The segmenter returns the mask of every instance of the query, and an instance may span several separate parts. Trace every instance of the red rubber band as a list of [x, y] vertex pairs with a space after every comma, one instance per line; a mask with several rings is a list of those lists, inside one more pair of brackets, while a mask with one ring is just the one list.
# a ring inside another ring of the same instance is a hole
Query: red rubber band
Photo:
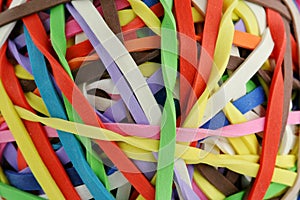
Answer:
[[197, 58], [197, 47], [195, 33], [194, 24], [192, 15], [191, 4], [191, 0], [175, 0], [174, 3], [175, 12], [175, 16], [179, 33], [179, 51], [180, 59], [179, 57], [180, 77], [180, 104], [182, 113], [181, 114], [181, 120], [184, 120], [186, 114], [185, 109], [188, 99], [191, 88], [193, 84], [194, 78], [196, 72]]
[[196, 101], [201, 95], [205, 88], [209, 77], [212, 66], [212, 62], [214, 54], [215, 47], [218, 35], [219, 28], [222, 15], [222, 10], [223, 0], [208, 0], [207, 5], [205, 21], [203, 33], [202, 38], [202, 50], [199, 61], [198, 66], [198, 73], [195, 73], [194, 82], [193, 84], [194, 94], [191, 92], [188, 105], [186, 109], [188, 113]]
[[270, 9], [266, 9], [267, 11], [267, 19], [270, 29], [275, 45], [273, 52], [276, 62], [276, 66], [270, 88], [267, 111], [262, 144], [262, 151], [261, 155], [260, 166], [257, 176], [249, 194], [249, 199], [254, 200], [263, 198], [271, 182], [275, 166], [276, 158], [278, 150], [279, 145], [282, 122], [284, 86], [283, 84], [282, 65], [283, 60], [286, 46], [286, 37], [284, 24], [280, 14]]
[[[47, 167], [50, 173], [65, 197], [69, 199], [80, 199], [80, 197], [77, 193], [64, 169], [60, 161], [56, 155], [48, 139], [47, 134], [44, 129], [42, 125], [39, 123], [23, 120], [24, 124], [29, 132], [33, 142], [39, 153], [43, 161]], [[28, 103], [25, 97], [21, 87], [17, 78], [14, 72], [14, 69], [12, 65], [7, 59], [6, 55], [7, 43], [2, 48], [0, 54], [0, 63], [1, 61], [0, 70], [0, 76], [6, 90], [13, 103], [18, 106], [22, 107], [32, 112], [35, 112]]]
[[[38, 49], [41, 51], [48, 60], [53, 71], [53, 75], [56, 82], [58, 86], [77, 112], [85, 124], [90, 125], [97, 127], [105, 128], [103, 124], [97, 116], [94, 110], [87, 101], [78, 88], [51, 53], [53, 51], [49, 42], [47, 35], [39, 18], [38, 15], [35, 14], [22, 19], [24, 23], [28, 29], [29, 33]], [[155, 199], [155, 192], [154, 188], [145, 177], [139, 170], [130, 160], [118, 146], [113, 142], [102, 141], [96, 140], [97, 143], [110, 159], [128, 180], [144, 198], [149, 199]]]

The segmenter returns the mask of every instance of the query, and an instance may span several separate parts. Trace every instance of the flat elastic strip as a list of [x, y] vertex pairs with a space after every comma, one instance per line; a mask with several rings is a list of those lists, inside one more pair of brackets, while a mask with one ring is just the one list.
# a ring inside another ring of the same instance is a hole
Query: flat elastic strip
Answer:
[[[148, 124], [150, 119], [147, 118], [144, 113], [130, 87], [124, 77], [111, 57], [95, 37], [95, 36], [91, 31], [91, 30], [84, 21], [78, 13], [71, 5], [67, 5], [67, 7], [72, 15], [73, 15], [80, 24], [89, 38], [96, 50], [96, 51], [100, 57], [101, 56], [103, 62], [111, 77], [119, 91], [124, 102], [127, 106], [133, 117], [136, 122], [136, 123], [143, 124]], [[78, 75], [77, 78], [78, 80]]]
[[0, 100], [1, 113], [3, 114], [9, 127], [12, 132], [17, 143], [21, 150], [23, 155], [31, 169], [37, 180], [49, 198], [56, 199], [64, 199], [64, 197], [60, 190], [51, 176], [34, 146], [34, 145], [27, 131], [18, 115], [15, 110], [12, 103], [9, 98], [3, 86], [2, 81], [0, 81], [0, 89], [2, 96]]
[[[197, 86], [203, 86], [206, 84], [200, 84], [204, 82], [202, 76], [196, 72], [197, 68], [197, 46], [196, 42], [194, 24], [191, 9], [190, 10], [191, 1], [189, 0], [183, 1], [179, 0], [175, 0], [174, 3], [176, 20], [178, 28], [179, 34], [179, 52], [180, 58], [179, 62], [180, 70], [180, 98], [181, 116], [181, 120], [184, 121], [186, 116], [190, 109], [188, 106], [194, 104], [190, 103], [197, 100], [192, 101], [192, 99], [195, 99], [195, 88], [197, 91]], [[211, 31], [211, 35], [216, 32], [209, 30], [209, 26], [214, 27], [218, 26], [218, 19], [220, 22], [221, 14], [221, 6], [217, 6], [217, 9], [214, 8], [215, 18], [206, 17], [207, 20], [214, 19], [216, 23], [210, 22], [205, 22], [206, 26], [205, 33]], [[212, 38], [213, 41], [213, 36], [206, 38], [204, 33], [202, 43], [203, 48], [202, 53], [206, 50], [203, 44], [214, 43], [211, 41], [205, 43], [204, 39]], [[185, 173], [180, 173], [181, 177], [176, 178], [180, 184], [181, 178], [188, 179], [188, 175], [184, 176]], [[175, 168], [179, 168], [179, 167], [181, 162], [175, 161]], [[180, 167], [180, 168], [185, 169], [187, 168], [184, 165]], [[213, 5], [207, 11], [212, 11]], [[218, 14], [218, 8], [220, 8], [220, 17]], [[182, 191], [183, 194], [189, 191]], [[209, 64], [205, 67], [209, 69]], [[196, 81], [193, 80], [197, 77]], [[181, 190], [185, 189], [181, 187]], [[219, 4], [213, 4], [216, 5], [221, 5]], [[211, 14], [212, 12], [207, 12]], [[198, 94], [197, 98], [200, 96]]]
[[[122, 137], [122, 136], [108, 130], [102, 129], [98, 130], [92, 129], [85, 127], [87, 131], [96, 133], [92, 135], [99, 135], [94, 138], [104, 139], [107, 140], [123, 141], [134, 146], [138, 146], [138, 142], [134, 142], [135, 139], [127, 137]], [[283, 168], [290, 168], [294, 166], [295, 159], [295, 155], [283, 155], [285, 156], [278, 155], [276, 162], [276, 166]], [[222, 155], [215, 159], [238, 159], [255, 163], [259, 160], [259, 155], [245, 155], [241, 156], [237, 155], [232, 156], [230, 155]], [[51, 119], [46, 120], [31, 113], [29, 113], [20, 107], [16, 107], [21, 116], [27, 119], [35, 121], [39, 119], [38, 121], [43, 121], [43, 123], [50, 124], [54, 121], [58, 121]], [[144, 144], [149, 143], [144, 146], [145, 150], [157, 151], [157, 146], [154, 144], [159, 141], [149, 140], [142, 140], [138, 139]], [[10, 135], [10, 131], [3, 131], [0, 133], [4, 136], [1, 137], [1, 141], [10, 142], [14, 141], [14, 138]], [[187, 159], [186, 162], [189, 163], [196, 163], [202, 162], [197, 158], [192, 156], [196, 155], [192, 155], [184, 154], [186, 155], [179, 155], [184, 157], [181, 158]], [[58, 136], [56, 132], [53, 128], [46, 127], [47, 132], [49, 137], [53, 138]], [[71, 132], [77, 134], [78, 131], [74, 129], [69, 127], [67, 130], [71, 130]], [[196, 153], [192, 151], [203, 151], [188, 147], [192, 152], [190, 153]], [[67, 129], [61, 124], [59, 129], [65, 130]], [[138, 153], [141, 151], [140, 149], [136, 152]], [[224, 164], [224, 160], [220, 162]], [[152, 160], [146, 161], [153, 162]], [[93, 138], [94, 136], [88, 136]], [[182, 145], [179, 147], [182, 148]], [[181, 133], [184, 135], [185, 133]], [[151, 145], [155, 145], [152, 147]], [[119, 125], [121, 124], [116, 124]], [[105, 136], [100, 136], [103, 135]], [[212, 155], [207, 155], [210, 156]]]
[[[23, 19], [26, 26], [31, 34], [33, 40], [39, 49], [48, 59], [51, 65], [56, 82], [60, 89], [70, 102], [78, 113], [82, 119], [86, 124], [91, 124], [97, 127], [103, 127], [102, 123], [95, 113], [94, 111], [74, 83], [61, 68], [61, 67], [54, 57], [50, 54], [48, 49], [49, 47], [48, 40], [46, 34], [41, 27], [42, 26], [39, 20], [37, 15], [33, 15]], [[106, 154], [130, 182], [145, 198], [154, 199], [154, 189], [152, 186], [140, 172], [137, 168], [117, 146], [116, 144], [103, 141], [96, 141], [104, 151]], [[33, 27], [37, 27], [38, 26], [41, 28], [36, 29]]]
[[214, 188], [214, 186], [209, 183], [198, 171], [199, 170], [195, 170], [194, 173], [194, 179], [198, 187], [201, 188], [205, 195], [210, 199], [225, 199], [223, 198], [227, 197], [218, 190]]
[[[65, 196], [71, 195], [73, 198], [72, 192], [69, 191], [73, 191], [76, 195], [76, 193], [64, 169], [59, 160], [55, 154], [43, 128], [40, 123], [32, 123], [24, 120], [24, 124], [30, 133], [34, 133], [36, 134], [31, 134], [31, 138], [47, 168]], [[18, 83], [18, 79], [15, 76], [14, 72], [13, 67], [8, 61], [5, 54], [6, 47], [4, 46], [2, 50], [0, 60], [2, 64], [0, 68], [1, 72], [1, 77], [4, 87], [8, 88], [7, 92], [12, 99], [12, 100], [16, 105], [21, 106], [33, 112], [33, 110], [26, 101], [25, 97], [23, 93], [22, 89]], [[14, 88], [13, 93], [10, 88]]]
[[23, 200], [43, 200], [43, 198], [37, 196], [29, 193], [27, 193], [21, 190], [17, 189], [16, 188], [0, 182], [0, 196], [8, 200], [22, 199]]
[[124, 43], [124, 39], [122, 33], [120, 22], [116, 8], [115, 1], [113, 0], [100, 0], [104, 18], [107, 24], [114, 34], [115, 33], [122, 43]]
[[247, 32], [251, 33], [249, 34], [257, 35], [257, 37], [260, 33], [259, 32], [258, 23], [256, 19], [254, 14], [248, 6], [244, 1], [239, 1], [237, 6], [235, 10], [234, 10], [237, 15], [242, 19], [245, 25]]
[[[227, 81], [220, 87], [218, 91], [213, 94], [208, 100], [206, 105], [207, 109], [205, 111], [204, 116], [202, 120], [198, 125], [202, 125], [210, 119], [226, 105], [236, 94], [236, 92], [240, 92], [240, 86], [245, 85], [248, 80], [255, 74], [265, 61], [270, 55], [273, 47], [273, 43], [269, 29], [266, 29], [261, 42], [259, 45], [247, 58], [239, 67]], [[195, 119], [195, 113], [191, 113], [189, 120]], [[219, 100], [222, 99], [222, 103], [214, 103]], [[199, 104], [200, 102], [201, 97], [198, 101]], [[195, 109], [199, 109], [196, 106]]]
[[[46, 118], [40, 117], [20, 107], [16, 106], [16, 109], [21, 117], [27, 120], [34, 121], [39, 121], [48, 126], [54, 127], [58, 130], [69, 132], [75, 134], [79, 134], [82, 136], [106, 141], [110, 140], [119, 141], [119, 145], [128, 156], [134, 159], [138, 159], [155, 162], [152, 152], [158, 152], [159, 141], [153, 141], [153, 140], [120, 136], [120, 135], [106, 129], [100, 129], [96, 127], [76, 123], [56, 118]], [[256, 163], [259, 157], [256, 155], [234, 156], [234, 157], [227, 155], [214, 155], [200, 149], [187, 146], [186, 145], [176, 144], [176, 157], [180, 157], [185, 160], [185, 162], [190, 164], [203, 163], [218, 167], [226, 167], [231, 170], [248, 176], [255, 177], [259, 169], [259, 164]], [[272, 181], [290, 186], [292, 186], [296, 178], [296, 173], [280, 168], [275, 168], [274, 177], [273, 175]], [[282, 166], [289, 168], [293, 166], [295, 161], [296, 160], [292, 159], [289, 165], [286, 165], [287, 161], [282, 161]], [[148, 155], [151, 155], [153, 159], [148, 160]], [[140, 154], [141, 157], [137, 158]], [[78, 130], [82, 130], [79, 133]], [[293, 156], [290, 158], [296, 158]], [[132, 150], [133, 154], [130, 153]], [[244, 160], [247, 158], [248, 161]], [[144, 149], [143, 151], [140, 147]]]
[[[65, 70], [72, 79], [72, 76], [70, 68], [65, 58], [66, 51], [67, 45], [66, 47], [65, 28], [65, 16], [64, 7], [63, 5], [59, 5], [51, 9], [50, 14], [50, 36], [51, 42], [53, 45], [54, 49], [58, 56]], [[93, 156], [91, 155], [92, 153], [91, 146], [91, 142], [89, 139], [83, 138], [80, 137], [81, 142], [86, 144], [86, 148], [88, 148], [87, 153], [86, 151], [87, 160], [90, 165], [99, 178], [103, 181], [107, 188], [108, 188], [108, 182], [106, 174], [104, 168], [103, 163], [99, 161]], [[72, 105], [69, 103], [65, 97], [63, 97], [63, 98], [69, 118], [73, 121], [75, 114], [73, 111]]]
[[244, 2], [250, 7], [250, 8], [255, 16], [256, 20], [260, 22], [258, 23], [259, 29], [259, 34], [262, 35], [267, 25], [266, 19], [266, 15], [265, 11], [263, 7], [257, 4], [252, 3], [247, 1]]
[[[30, 38], [26, 29], [24, 31], [25, 33], [28, 50], [29, 55], [31, 59], [32, 67], [37, 85], [38, 85], [41, 95], [45, 98], [45, 102], [47, 106], [50, 113], [56, 117], [67, 119], [62, 106], [55, 91], [55, 89], [51, 82], [43, 56], [36, 48]], [[86, 162], [84, 157], [83, 152], [78, 142], [75, 137], [59, 130], [58, 133], [59, 137], [65, 149], [65, 150], [72, 162], [77, 171], [95, 198], [98, 198], [102, 196], [106, 196], [106, 198], [111, 198], [108, 194], [102, 184], [95, 176]], [[50, 91], [53, 94], [49, 95]], [[78, 196], [73, 198], [80, 198]]]
[[190, 100], [186, 108], [186, 112], [190, 112], [191, 108], [196, 103], [195, 97], [198, 99], [203, 92], [208, 81], [213, 65], [213, 61], [212, 61], [219, 32], [219, 27], [221, 22], [222, 12], [222, 8], [223, 0], [217, 1], [211, 1], [208, 5], [206, 9], [206, 18], [204, 26], [202, 44], [203, 48], [201, 52], [197, 69], [199, 73], [195, 73], [193, 85], [194, 93], [191, 93], [189, 98]]
[[221, 192], [226, 196], [228, 196], [237, 192], [238, 192], [238, 190], [234, 184], [233, 184], [224, 177], [218, 170], [211, 166], [203, 164], [198, 164], [200, 165], [196, 165], [196, 167], [203, 177], [204, 177], [212, 184]]
[[[201, 140], [206, 137], [209, 136], [237, 137], [239, 137], [244, 135], [251, 134], [263, 131], [265, 117], [262, 118], [259, 118], [254, 120], [239, 124], [225, 126], [218, 130], [200, 129], [181, 128], [177, 128], [177, 142], [189, 142]], [[147, 138], [159, 139], [159, 127], [157, 126], [142, 125], [122, 124], [115, 123], [111, 124], [112, 123], [106, 123], [105, 126], [110, 130], [117, 132], [122, 135], [126, 135]], [[299, 110], [294, 112], [290, 112], [287, 123], [289, 125], [295, 125], [300, 124], [299, 118], [300, 114]], [[1, 132], [1, 137], [0, 143], [6, 141], [5, 138], [9, 136], [4, 136], [5, 132]], [[36, 110], [47, 116], [47, 113], [43, 112], [40, 107]], [[147, 131], [147, 135], [142, 131], [146, 129]], [[7, 143], [11, 141], [11, 139], [7, 139]], [[246, 99], [245, 101], [248, 105], [249, 102]], [[255, 98], [255, 96], [251, 96], [251, 98]], [[39, 98], [38, 96], [34, 98]], [[240, 105], [243, 106], [243, 104]]]
[[271, 85], [266, 116], [266, 121], [264, 129], [264, 134], [263, 138], [262, 147], [261, 159], [260, 161], [261, 165], [253, 186], [250, 191], [249, 195], [249, 199], [262, 199], [264, 196], [268, 188], [271, 181], [274, 170], [274, 165], [276, 157], [278, 150], [280, 137], [280, 133], [282, 129], [282, 124], [283, 98], [284, 93], [282, 71], [282, 67], [281, 67], [285, 51], [286, 45], [286, 37], [284, 24], [282, 19], [280, 15], [276, 12], [270, 9], [267, 9], [267, 19], [275, 44], [274, 50], [273, 54], [275, 55], [276, 63], [276, 67], [274, 71], [273, 79]]
[[176, 139], [176, 114], [173, 93], [175, 86], [177, 75], [177, 61], [178, 49], [176, 28], [176, 24], [175, 19], [172, 13], [173, 1], [171, 0], [160, 0], [161, 3], [164, 9], [164, 17], [162, 22], [161, 31], [161, 51], [162, 71], [164, 83], [166, 91], [166, 100], [164, 105], [161, 123], [161, 128], [158, 157], [156, 184], [156, 191], [155, 195], [157, 199], [171, 199], [172, 193], [172, 189], [174, 169], [174, 159]]
[[290, 25], [288, 21], [284, 18], [283, 17], [284, 26], [285, 26], [287, 42], [286, 43], [286, 49], [284, 57], [283, 65], [283, 69], [284, 89], [284, 101], [283, 105], [282, 122], [281, 139], [285, 131], [287, 123], [288, 114], [290, 110], [290, 103], [292, 94], [293, 80], [293, 71], [292, 67], [293, 63], [292, 58], [292, 53], [290, 35]]
[[[96, 10], [90, 1], [72, 1], [72, 3], [76, 9], [81, 15], [92, 30], [97, 38], [103, 46], [111, 56], [116, 63], [131, 87], [143, 110], [147, 118], [151, 120], [149, 124], [159, 124], [161, 119], [161, 111], [144, 79], [138, 69], [138, 68], [131, 57], [128, 52], [116, 37], [107, 26], [101, 16]], [[91, 12], [87, 13], [87, 8]], [[99, 26], [103, 27], [100, 31]]]
[[18, 64], [18, 66], [17, 64], [14, 68], [16, 76], [20, 79], [30, 80], [34, 80], [33, 76], [25, 70], [22, 66]]
[[[182, 142], [189, 142], [201, 140], [206, 137], [209, 136], [237, 137], [249, 134], [251, 134], [263, 131], [264, 123], [265, 118], [259, 118], [245, 123], [233, 125], [225, 126], [217, 130], [201, 129], [177, 128], [177, 141]], [[123, 135], [128, 135], [140, 137], [147, 138], [159, 139], [159, 127], [157, 126], [142, 125], [122, 124], [117, 124], [105, 123], [106, 127], [110, 130], [117, 132]], [[290, 112], [288, 120], [288, 125], [293, 125], [300, 124], [298, 117], [300, 116], [299, 110], [295, 112]], [[244, 107], [243, 103], [235, 104], [240, 110], [240, 107]], [[249, 100], [245, 99], [245, 104], [253, 104]], [[47, 116], [47, 113], [44, 113], [41, 108], [37, 109], [37, 110]], [[250, 99], [255, 98], [260, 98], [256, 96], [250, 95], [249, 97]], [[143, 130], [147, 129], [146, 134], [143, 131]], [[38, 96], [34, 98], [39, 98]]]
[[283, 2], [286, 4], [292, 16], [293, 22], [294, 35], [295, 35], [298, 52], [297, 56], [298, 60], [298, 69], [300, 69], [300, 37], [300, 26], [299, 11], [296, 7], [294, 3], [290, 0], [284, 0]]
[[12, 22], [16, 21], [24, 17], [38, 12], [55, 6], [61, 4], [66, 3], [71, 1], [69, 0], [46, 0], [42, 1], [38, 0], [31, 0], [33, 1], [29, 1], [13, 8], [0, 13], [0, 27]]
[[285, 5], [280, 1], [264, 0], [247, 0], [250, 2], [255, 3], [267, 8], [270, 8], [278, 12], [288, 20], [291, 21], [292, 19], [289, 11]]
[[135, 14], [141, 18], [139, 19], [142, 19], [146, 26], [150, 28], [153, 32], [159, 35], [161, 34], [161, 29], [160, 31], [161, 23], [159, 19], [149, 7], [145, 5], [142, 1], [134, 0], [130, 0], [127, 2], [129, 2]]
[[[200, 123], [196, 121], [201, 121], [204, 109], [206, 106], [206, 102], [210, 92], [217, 83], [221, 77], [222, 73], [225, 69], [228, 62], [234, 33], [234, 26], [231, 19], [232, 13], [237, 4], [237, 1], [233, 1], [228, 8], [224, 14], [220, 23], [220, 27], [218, 36], [216, 44], [216, 48], [214, 54], [214, 62], [215, 66], [211, 68], [213, 69], [208, 82], [206, 88], [200, 97], [195, 104], [184, 122], [183, 127], [198, 127]], [[201, 106], [197, 104], [201, 102]], [[228, 53], [224, 53], [225, 50]], [[223, 38], [226, 37], [226, 40]], [[218, 70], [214, 68], [220, 69]]]
[[[3, 45], [7, 39], [13, 29], [16, 24], [16, 22], [11, 22], [13, 23], [10, 23], [2, 27], [0, 27], [0, 36], [1, 34], [0, 41], [0, 47], [1, 49]], [[17, 6], [21, 4], [26, 2], [26, 0], [13, 0], [10, 6], [9, 5], [9, 9], [13, 9], [12, 8]]]
[[[300, 177], [299, 173], [300, 163], [300, 158], [299, 160], [298, 158], [297, 167], [298, 165], [297, 170], [297, 174], [298, 172], [296, 180], [294, 184], [285, 194], [282, 198], [284, 200], [292, 199], [293, 198], [297, 197], [299, 192], [300, 186]], [[299, 159], [300, 152], [300, 148], [298, 146], [298, 157]], [[298, 144], [300, 141], [300, 136], [298, 139]]]
[[190, 8], [191, 6], [191, 0], [180, 1], [182, 0], [174, 0], [175, 15], [178, 29], [179, 33], [179, 52], [180, 58], [179, 56], [180, 76], [180, 96], [181, 116], [181, 120], [185, 120], [184, 119], [187, 111], [185, 109], [190, 91], [194, 80], [194, 76], [196, 72], [197, 56], [197, 46], [196, 42], [194, 24], [192, 16], [192, 12]]

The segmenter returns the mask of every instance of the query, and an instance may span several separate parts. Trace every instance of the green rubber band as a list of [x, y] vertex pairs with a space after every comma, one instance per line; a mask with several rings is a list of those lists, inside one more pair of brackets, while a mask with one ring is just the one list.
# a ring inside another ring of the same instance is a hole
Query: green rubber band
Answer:
[[[50, 34], [51, 42], [56, 53], [62, 65], [72, 80], [73, 78], [71, 71], [67, 61], [65, 57], [67, 46], [65, 30], [65, 18], [64, 5], [60, 5], [53, 7], [50, 11]], [[101, 181], [104, 185], [108, 191], [110, 191], [110, 187], [103, 163], [96, 157], [92, 149], [91, 140], [87, 138], [80, 136], [76, 136], [85, 147], [87, 151], [86, 150], [86, 155], [87, 161], [91, 167], [91, 168], [96, 175]], [[73, 107], [63, 94], [63, 99], [67, 112], [68, 117], [71, 121], [75, 121], [76, 118], [76, 122], [83, 123], [81, 119], [77, 113], [73, 108]]]
[[0, 196], [6, 199], [7, 200], [14, 200], [18, 199], [27, 200], [43, 200], [45, 199], [37, 196], [23, 191], [11, 186], [0, 182]]
[[[271, 183], [264, 197], [264, 199], [270, 199], [276, 197], [286, 190], [289, 187], [287, 186], [282, 184], [276, 183]], [[242, 200], [245, 193], [245, 191], [241, 191], [241, 192], [234, 194], [224, 199], [227, 200]], [[296, 171], [296, 169], [298, 168], [294, 167], [289, 171]]]
[[176, 24], [175, 19], [172, 13], [173, 0], [160, 0], [161, 3], [164, 9], [165, 15], [162, 22], [161, 39], [161, 51], [162, 69], [163, 77], [166, 89], [167, 98], [164, 107], [162, 116], [161, 133], [158, 157], [158, 166], [156, 184], [156, 199], [171, 199], [174, 169], [174, 159], [176, 139], [176, 115], [175, 106], [173, 98], [173, 92], [175, 85], [177, 73], [177, 55], [178, 49], [176, 29]]

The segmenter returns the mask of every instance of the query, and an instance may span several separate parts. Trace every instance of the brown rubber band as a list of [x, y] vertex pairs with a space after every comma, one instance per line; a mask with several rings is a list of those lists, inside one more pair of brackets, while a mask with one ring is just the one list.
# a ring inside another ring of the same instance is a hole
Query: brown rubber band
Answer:
[[134, 52], [130, 53], [137, 65], [139, 65], [146, 62], [151, 60], [155, 58], [160, 55], [160, 50], [156, 50], [158, 49], [147, 52], [146, 51], [144, 52]]
[[36, 13], [40, 11], [45, 10], [60, 4], [70, 2], [70, 0], [33, 0], [15, 7], [0, 13], [0, 27], [14, 21], [16, 21], [26, 16]]
[[233, 184], [236, 185], [237, 181], [238, 182], [240, 175], [237, 173], [230, 170], [228, 170], [225, 177], [226, 177], [228, 181], [229, 181]]
[[290, 21], [292, 20], [292, 18], [289, 11], [285, 5], [280, 1], [268, 0], [249, 0], [247, 1], [252, 2], [260, 5], [264, 7], [272, 9], [278, 12], [283, 16]]
[[240, 66], [240, 64], [241, 64], [243, 63], [245, 59], [240, 57], [234, 56], [230, 56], [229, 63], [228, 61], [227, 69], [232, 70], [234, 70]]
[[[297, 170], [297, 177], [294, 184], [285, 194], [282, 199], [285, 200], [291, 199], [298, 196], [298, 194], [300, 186], [300, 158], [299, 160], [300, 154], [300, 148], [298, 148], [298, 153]], [[300, 137], [298, 137], [298, 142], [300, 145]]]
[[100, 0], [101, 5], [104, 17], [105, 20], [110, 29], [114, 32], [122, 43], [124, 43], [124, 40], [120, 23], [116, 7], [115, 2], [114, 0]]
[[237, 187], [231, 182], [227, 179], [217, 170], [213, 167], [205, 164], [199, 164], [195, 166], [198, 169], [202, 176], [203, 176], [212, 184], [222, 193], [226, 196], [236, 193], [239, 191]]
[[299, 20], [297, 20], [299, 17], [299, 13], [297, 8], [293, 1], [289, 0], [284, 0], [283, 2], [285, 3], [287, 7], [291, 14], [293, 20], [292, 20], [294, 35], [297, 42], [296, 41], [298, 52], [298, 69], [300, 69], [300, 35], [299, 37], [300, 33], [298, 31], [300, 28]]
[[19, 79], [19, 81], [23, 91], [26, 93], [26, 92], [30, 92], [34, 91], [37, 87], [34, 81], [33, 80], [29, 80]]
[[295, 90], [299, 90], [300, 88], [300, 81], [294, 78], [293, 81], [293, 89]]
[[290, 108], [290, 100], [292, 95], [293, 77], [293, 70], [292, 63], [293, 65], [292, 57], [292, 53], [290, 37], [290, 26], [288, 21], [284, 18], [283, 19], [285, 27], [287, 40], [286, 45], [286, 49], [284, 57], [283, 65], [284, 85], [284, 102], [283, 107], [282, 124], [281, 137], [282, 137], [285, 131], [287, 123], [287, 119], [289, 114]]
[[268, 86], [271, 84], [271, 76], [267, 71], [260, 69], [259, 69], [258, 73], [259, 75], [265, 82]]

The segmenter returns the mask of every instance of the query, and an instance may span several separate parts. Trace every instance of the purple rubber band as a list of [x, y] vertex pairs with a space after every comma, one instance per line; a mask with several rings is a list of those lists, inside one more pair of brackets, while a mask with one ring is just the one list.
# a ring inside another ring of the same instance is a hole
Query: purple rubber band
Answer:
[[200, 198], [197, 195], [190, 186], [187, 185], [180, 177], [180, 173], [178, 173], [176, 169], [174, 169], [175, 175], [174, 173], [175, 177], [174, 175], [174, 180], [178, 185], [180, 187], [181, 193], [184, 199], [191, 199], [195, 200]]
[[31, 75], [32, 73], [32, 71], [30, 63], [29, 58], [24, 56], [19, 53], [17, 47], [13, 41], [9, 40], [8, 41], [8, 46], [9, 50], [13, 55], [14, 57], [22, 67], [24, 67]]
[[92, 45], [101, 59], [111, 77], [111, 78], [120, 92], [120, 94], [123, 100], [127, 106], [135, 121], [140, 124], [147, 124], [149, 123], [144, 113], [136, 99], [136, 98], [133, 93], [124, 77], [119, 70], [117, 66], [111, 57], [103, 47], [86, 23], [78, 13], [73, 7], [72, 5], [68, 4], [66, 4], [67, 8], [71, 14], [76, 20], [83, 30], [89, 39]]
[[241, 19], [236, 23], [235, 24], [235, 30], [241, 31], [242, 32], [246, 32], [245, 24], [244, 23], [242, 19]]

